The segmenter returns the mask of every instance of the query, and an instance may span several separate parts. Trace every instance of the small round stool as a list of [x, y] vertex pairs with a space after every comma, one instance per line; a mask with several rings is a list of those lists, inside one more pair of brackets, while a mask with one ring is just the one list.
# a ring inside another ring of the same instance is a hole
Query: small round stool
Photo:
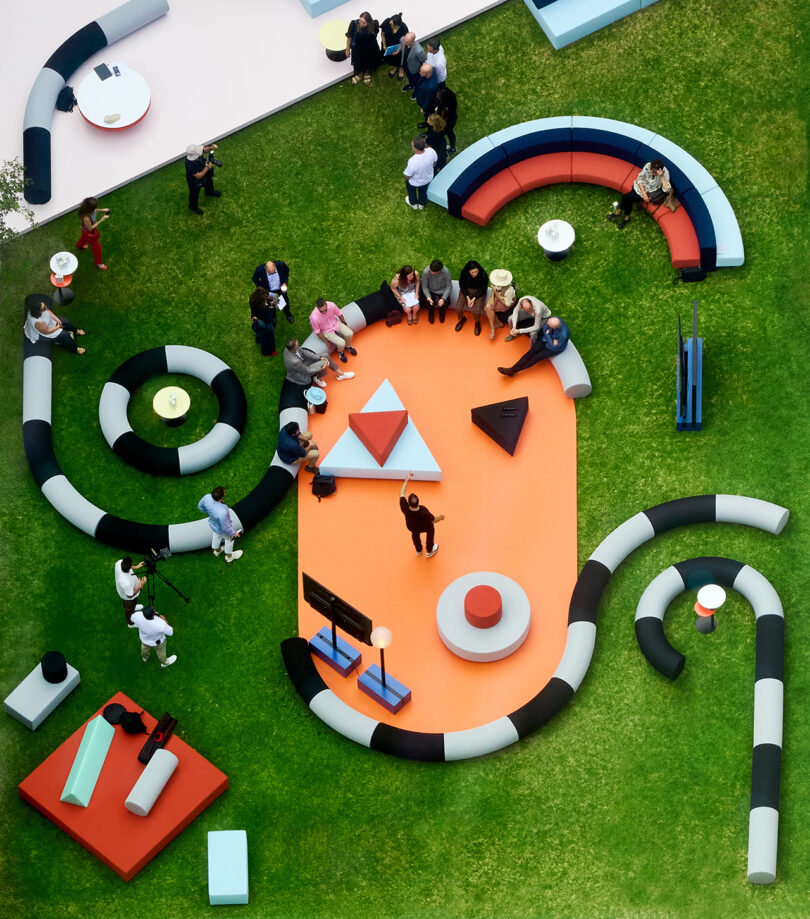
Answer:
[[698, 617], [695, 623], [696, 629], [703, 634], [709, 634], [717, 628], [717, 622], [715, 616], [715, 612], [724, 602], [726, 598], [725, 590], [718, 585], [710, 584], [703, 587], [698, 591], [696, 603], [694, 609]]

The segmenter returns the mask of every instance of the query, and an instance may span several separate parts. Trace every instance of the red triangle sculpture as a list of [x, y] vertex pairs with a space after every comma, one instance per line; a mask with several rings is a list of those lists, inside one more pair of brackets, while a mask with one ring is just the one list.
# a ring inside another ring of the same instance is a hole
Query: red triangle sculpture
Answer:
[[349, 427], [373, 456], [380, 466], [383, 466], [408, 423], [408, 410], [397, 410], [393, 411], [349, 413]]

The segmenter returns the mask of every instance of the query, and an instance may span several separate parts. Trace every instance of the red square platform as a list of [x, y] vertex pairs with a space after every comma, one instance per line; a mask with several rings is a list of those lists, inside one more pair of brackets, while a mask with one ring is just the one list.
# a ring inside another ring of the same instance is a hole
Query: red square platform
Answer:
[[[60, 797], [85, 728], [86, 721], [18, 786], [21, 797], [36, 808], [128, 882], [228, 787], [228, 777], [174, 734], [165, 747], [178, 757], [178, 767], [147, 817], [136, 816], [125, 808], [124, 801], [144, 768], [136, 758], [148, 735], [128, 735], [118, 725], [89, 805], [85, 808], [60, 801]], [[140, 707], [120, 691], [90, 717], [96, 717], [111, 702], [121, 703], [130, 711], [141, 711]], [[149, 732], [154, 728], [157, 720], [144, 711], [143, 720]]]

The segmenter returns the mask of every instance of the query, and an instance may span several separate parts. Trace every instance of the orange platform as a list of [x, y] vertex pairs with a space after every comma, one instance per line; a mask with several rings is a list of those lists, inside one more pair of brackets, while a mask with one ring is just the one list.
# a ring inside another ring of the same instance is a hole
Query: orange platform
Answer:
[[[317, 659], [316, 666], [330, 688], [356, 711], [408, 730], [438, 732], [471, 728], [509, 713], [535, 696], [557, 668], [565, 643], [568, 605], [577, 574], [576, 505], [576, 426], [574, 402], [564, 396], [557, 374], [547, 361], [511, 379], [497, 374], [496, 366], [514, 363], [529, 344], [523, 338], [506, 344], [503, 329], [491, 344], [485, 321], [482, 336], [474, 337], [472, 320], [456, 335], [454, 314], [449, 311], [445, 324], [430, 325], [423, 310], [418, 325], [386, 328], [382, 322], [360, 332], [354, 340], [359, 353], [347, 367], [357, 373], [355, 380], [338, 383], [328, 376], [328, 413], [309, 419], [323, 457], [348, 426], [348, 413], [359, 411], [385, 378], [389, 379], [442, 470], [442, 482], [414, 482], [411, 487], [433, 514], [447, 515], [435, 528], [440, 550], [433, 558], [417, 557], [398, 504], [401, 482], [339, 478], [337, 493], [320, 503], [310, 494], [310, 476], [299, 476], [299, 567], [373, 620], [393, 631], [393, 642], [385, 653], [386, 670], [412, 690], [413, 700], [398, 714], [392, 716], [357, 688], [356, 673], [344, 679]], [[480, 570], [498, 572], [516, 580], [530, 597], [532, 622], [527, 640], [515, 654], [492, 663], [474, 663], [455, 656], [442, 642], [436, 626], [436, 604], [445, 587], [461, 575]], [[529, 397], [529, 413], [513, 458], [469, 420], [472, 406], [522, 396]], [[302, 600], [299, 580], [299, 635], [310, 638], [327, 622]], [[351, 641], [363, 651], [362, 671], [380, 659], [377, 650]]]
[[[174, 734], [165, 745], [179, 760], [177, 769], [147, 817], [136, 816], [125, 808], [124, 801], [144, 768], [137, 757], [148, 735], [129, 735], [118, 725], [88, 808], [81, 807], [60, 801], [60, 796], [86, 726], [86, 721], [19, 785], [19, 795], [128, 882], [228, 787], [228, 777]], [[102, 713], [107, 704], [118, 701], [130, 711], [141, 711], [140, 707], [120, 691], [90, 716], [89, 720]], [[155, 727], [156, 719], [144, 711], [143, 720], [149, 732]]]

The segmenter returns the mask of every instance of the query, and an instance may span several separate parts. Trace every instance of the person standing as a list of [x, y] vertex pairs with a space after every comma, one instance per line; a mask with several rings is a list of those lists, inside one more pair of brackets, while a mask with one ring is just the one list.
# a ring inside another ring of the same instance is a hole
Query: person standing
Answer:
[[192, 144], [187, 147], [185, 163], [186, 179], [189, 191], [189, 209], [200, 216], [204, 212], [198, 205], [199, 191], [204, 188], [206, 197], [221, 197], [221, 192], [214, 189], [213, 176], [214, 163], [203, 156], [218, 148], [216, 144], [206, 145]]
[[445, 86], [437, 90], [436, 97], [436, 106], [435, 110], [445, 121], [445, 129], [448, 142], [449, 143], [448, 154], [452, 154], [456, 153], [456, 143], [455, 128], [457, 121], [457, 98], [455, 93]]
[[433, 68], [427, 61], [420, 67], [419, 78], [414, 93], [416, 101], [419, 106], [421, 114], [423, 120], [420, 124], [427, 124], [425, 120], [428, 114], [432, 112], [435, 106], [435, 98], [437, 90], [437, 85], [436, 76]]
[[211, 547], [214, 555], [219, 556], [223, 551], [223, 543], [226, 560], [229, 563], [240, 558], [243, 554], [242, 549], [234, 551], [233, 546], [235, 539], [241, 536], [241, 532], [234, 529], [229, 508], [224, 502], [225, 488], [221, 486], [216, 486], [211, 493], [205, 495], [198, 503], [198, 509], [208, 515], [208, 522], [213, 534]]
[[402, 39], [404, 68], [407, 82], [400, 90], [404, 93], [413, 93], [419, 76], [420, 69], [426, 58], [426, 53], [420, 43], [416, 40], [415, 33], [408, 31]]
[[425, 139], [417, 137], [411, 143], [413, 153], [409, 159], [404, 172], [407, 193], [405, 201], [413, 210], [423, 210], [427, 200], [427, 187], [433, 178], [434, 166], [437, 161], [436, 151], [427, 146]]
[[437, 159], [434, 169], [434, 174], [437, 174], [446, 165], [447, 159], [447, 149], [446, 142], [445, 123], [441, 116], [435, 112], [428, 115], [425, 123], [426, 129], [424, 136], [427, 145], [436, 151]]
[[81, 222], [81, 234], [75, 248], [82, 249], [90, 248], [93, 254], [95, 267], [105, 271], [108, 266], [103, 262], [99, 228], [100, 224], [109, 218], [110, 208], [98, 208], [98, 200], [93, 197], [87, 197], [81, 203], [78, 210]]
[[446, 56], [439, 36], [435, 36], [427, 41], [427, 54], [426, 61], [433, 66], [439, 88], [444, 87], [447, 76], [447, 65]]
[[164, 616], [157, 614], [153, 607], [147, 606], [141, 610], [134, 611], [132, 618], [133, 625], [138, 628], [141, 645], [141, 656], [144, 663], [148, 662], [153, 648], [162, 668], [169, 667], [177, 661], [177, 654], [166, 657], [166, 639], [173, 635], [173, 629], [168, 623]]
[[114, 566], [116, 590], [123, 603], [125, 617], [128, 627], [133, 628], [132, 616], [136, 609], [137, 599], [141, 590], [147, 581], [146, 577], [139, 577], [133, 572], [143, 567], [143, 561], [133, 566], [131, 557], [127, 556], [115, 562]]
[[352, 84], [356, 85], [362, 79], [365, 85], [370, 85], [372, 81], [372, 73], [378, 68], [381, 57], [381, 53], [377, 39], [379, 28], [378, 22], [372, 18], [369, 12], [362, 12], [357, 20], [352, 21], [346, 34], [347, 42], [347, 57], [351, 58], [353, 70]]
[[510, 377], [532, 366], [565, 350], [570, 338], [570, 332], [566, 323], [558, 317], [552, 315], [547, 321], [543, 329], [542, 333], [523, 356], [514, 364], [510, 367], [498, 367], [498, 372]]
[[446, 519], [443, 514], [435, 516], [424, 506], [419, 503], [418, 495], [411, 493], [406, 500], [405, 493], [413, 474], [409, 471], [401, 488], [399, 499], [400, 508], [405, 517], [406, 526], [410, 533], [417, 556], [421, 556], [422, 550], [421, 534], [425, 532], [425, 557], [430, 558], [438, 552], [439, 546], [434, 540], [434, 524]]
[[392, 65], [388, 75], [391, 79], [396, 76], [400, 82], [404, 77], [403, 60], [403, 49], [402, 40], [409, 30], [403, 21], [401, 13], [393, 15], [381, 24], [382, 44], [385, 60]]
[[293, 319], [288, 289], [289, 273], [289, 266], [283, 260], [269, 260], [264, 264], [257, 266], [251, 279], [256, 287], [260, 287], [275, 295], [284, 299], [284, 306], [279, 299], [278, 309], [285, 315], [288, 322], [293, 323]]
[[439, 259], [435, 259], [422, 272], [420, 289], [421, 299], [428, 311], [428, 319], [432, 325], [435, 321], [435, 310], [438, 309], [440, 323], [444, 323], [447, 306], [451, 298], [452, 284], [450, 272]]
[[251, 315], [251, 326], [255, 336], [255, 341], [260, 347], [262, 356], [275, 356], [277, 352], [275, 340], [275, 329], [277, 317], [277, 298], [261, 287], [256, 287], [249, 299], [249, 303]]

